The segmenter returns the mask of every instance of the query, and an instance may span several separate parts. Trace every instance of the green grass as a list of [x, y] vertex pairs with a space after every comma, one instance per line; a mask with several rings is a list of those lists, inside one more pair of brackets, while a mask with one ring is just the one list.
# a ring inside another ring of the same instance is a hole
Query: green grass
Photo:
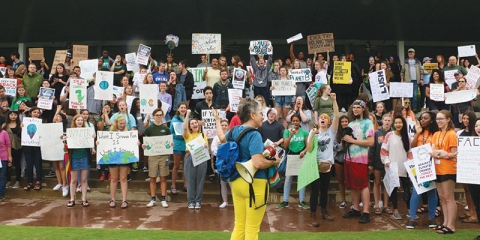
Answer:
[[[66, 239], [70, 240], [79, 239], [83, 240], [94, 239], [126, 239], [130, 240], [137, 239], [213, 239], [230, 239], [230, 232], [198, 231], [171, 231], [119, 229], [98, 229], [76, 228], [54, 227], [7, 226], [0, 226], [1, 239]], [[476, 230], [459, 230], [459, 232], [453, 235], [443, 236], [435, 233], [431, 230], [393, 230], [390, 231], [352, 232], [322, 232], [318, 233], [306, 232], [290, 232], [260, 233], [259, 239], [276, 239], [300, 239], [304, 240], [313, 239], [320, 239], [324, 240], [329, 239], [366, 239], [370, 240], [399, 239], [419, 239], [423, 240], [434, 239], [472, 239], [479, 235], [480, 231]]]

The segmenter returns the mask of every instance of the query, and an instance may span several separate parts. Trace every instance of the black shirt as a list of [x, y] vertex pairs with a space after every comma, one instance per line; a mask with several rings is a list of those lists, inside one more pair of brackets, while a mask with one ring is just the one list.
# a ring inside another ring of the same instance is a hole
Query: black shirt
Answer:
[[257, 130], [262, 134], [262, 139], [264, 143], [267, 139], [268, 139], [274, 142], [276, 142], [283, 138], [283, 133], [284, 129], [285, 129], [283, 125], [277, 121], [276, 120], [271, 123], [270, 124], [268, 120], [263, 122], [261, 127]]

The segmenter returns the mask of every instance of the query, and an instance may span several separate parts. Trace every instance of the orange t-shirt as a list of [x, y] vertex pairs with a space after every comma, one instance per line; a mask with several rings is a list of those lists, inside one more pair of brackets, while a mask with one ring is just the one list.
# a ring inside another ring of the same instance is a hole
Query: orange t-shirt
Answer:
[[420, 146], [425, 144], [429, 144], [432, 137], [431, 133], [427, 130], [424, 130], [418, 138], [417, 141], [416, 146]]
[[[430, 141], [433, 151], [438, 150], [443, 150], [451, 154], [451, 148], [454, 147], [456, 148], [458, 145], [458, 138], [456, 134], [453, 130], [448, 130], [447, 132], [437, 131], [433, 136]], [[456, 162], [456, 158], [444, 159], [440, 158], [439, 160], [435, 155], [434, 157], [436, 174], [439, 175], [456, 174], [457, 166]]]

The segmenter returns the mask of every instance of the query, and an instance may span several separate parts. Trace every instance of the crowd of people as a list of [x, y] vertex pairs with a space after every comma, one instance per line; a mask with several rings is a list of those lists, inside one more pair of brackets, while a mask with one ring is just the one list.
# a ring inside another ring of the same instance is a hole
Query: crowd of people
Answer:
[[[441, 55], [435, 56], [439, 67], [431, 72], [425, 71], [423, 64], [432, 62], [432, 58], [417, 59], [415, 48], [408, 49], [408, 57], [403, 63], [394, 55], [385, 60], [379, 53], [369, 59], [369, 67], [362, 71], [352, 55], [314, 54], [313, 58], [306, 58], [302, 51], [295, 55], [292, 43], [289, 56], [275, 59], [271, 56], [251, 55], [248, 62], [242, 61], [238, 55], [232, 56], [230, 66], [224, 56], [210, 59], [204, 54], [198, 66], [206, 69], [202, 77], [207, 86], [203, 89], [204, 99], [192, 99], [195, 84], [186, 59], [175, 64], [172, 53], [166, 54], [166, 61], [150, 58], [147, 65], [141, 65], [138, 72], [127, 72], [125, 59], [120, 54], [112, 58], [106, 49], [98, 59], [98, 70], [114, 72], [114, 85], [124, 88], [119, 96], [114, 94], [109, 101], [95, 100], [95, 78], [91, 79], [87, 91], [87, 108], [80, 110], [69, 109], [70, 81], [81, 77], [81, 67], [74, 66], [69, 51], [64, 64], [59, 63], [51, 75], [49, 66], [43, 58], [38, 65], [34, 61], [22, 62], [18, 53], [11, 54], [11, 61], [0, 55], [0, 66], [6, 70], [0, 77], [17, 79], [16, 95], [5, 95], [5, 87], [0, 86], [0, 156], [3, 168], [0, 168], [0, 199], [4, 199], [7, 188], [20, 188], [22, 177], [28, 180], [23, 190], [42, 190], [42, 159], [40, 147], [21, 146], [22, 121], [25, 117], [42, 119], [43, 123], [62, 123], [64, 131], [68, 128], [91, 128], [95, 139], [95, 131], [123, 131], [138, 130], [139, 136], [140, 162], [131, 164], [96, 165], [94, 161], [95, 149], [69, 149], [71, 168], [70, 176], [66, 176], [63, 160], [53, 161], [48, 177], [56, 176], [58, 183], [52, 190], [61, 191], [64, 197], [71, 195], [66, 207], [75, 207], [75, 192], [82, 192], [81, 205], [86, 208], [89, 204], [87, 198], [90, 165], [101, 171], [100, 180], [109, 180], [111, 196], [109, 207], [116, 207], [115, 196], [119, 181], [122, 195], [121, 208], [128, 208], [127, 191], [131, 172], [148, 172], [151, 200], [146, 207], [157, 206], [156, 183], [160, 180], [161, 206], [167, 207], [167, 178], [170, 174], [169, 164], [172, 159], [173, 167], [170, 194], [178, 194], [178, 171], [183, 163], [183, 182], [180, 187], [187, 195], [188, 209], [200, 209], [205, 178], [216, 171], [209, 161], [194, 166], [187, 143], [202, 135], [213, 157], [229, 131], [235, 138], [247, 127], [259, 129], [248, 134], [240, 143], [240, 155], [247, 159], [253, 159], [255, 167], [261, 169], [285, 163], [288, 159], [267, 160], [262, 156], [264, 144], [267, 140], [289, 152], [286, 156], [314, 154], [318, 162], [319, 178], [310, 184], [311, 195], [307, 205], [305, 197], [306, 187], [299, 191], [299, 208], [310, 210], [311, 226], [319, 227], [318, 217], [328, 221], [335, 220], [326, 210], [330, 178], [337, 178], [341, 197], [340, 208], [348, 208], [344, 189], [350, 189], [352, 205], [342, 218], [359, 218], [360, 223], [369, 223], [371, 208], [375, 214], [389, 214], [397, 220], [404, 219], [398, 209], [396, 187], [390, 197], [384, 189], [382, 202], [382, 178], [392, 162], [402, 166], [405, 161], [412, 161], [411, 148], [426, 144], [432, 144], [432, 155], [437, 175], [435, 189], [419, 195], [412, 186], [405, 168], [399, 166], [398, 174], [407, 208], [407, 228], [414, 228], [420, 213], [428, 212], [428, 225], [442, 235], [455, 233], [455, 219], [460, 217], [466, 222], [478, 222], [478, 212], [480, 201], [480, 185], [464, 184], [469, 212], [458, 216], [454, 195], [456, 179], [457, 136], [480, 136], [480, 123], [473, 111], [474, 100], [451, 105], [430, 99], [430, 84], [443, 84], [445, 92], [467, 90], [465, 77], [471, 65], [471, 59], [450, 56], [447, 63]], [[231, 239], [242, 239], [246, 236], [256, 236], [266, 207], [248, 205], [249, 185], [237, 176], [227, 181], [221, 181], [222, 208], [228, 207], [228, 184], [232, 190], [235, 213], [235, 227]], [[373, 103], [364, 89], [370, 90], [367, 73], [385, 69], [388, 87], [390, 82], [413, 82], [415, 96], [410, 99], [394, 99]], [[248, 64], [252, 66], [252, 72], [247, 72], [245, 88], [253, 88], [254, 97], [250, 99], [245, 90], [236, 114], [230, 111], [230, 104], [227, 90], [233, 88], [231, 81], [234, 68], [244, 68]], [[289, 80], [289, 70], [310, 68], [312, 81], [295, 83], [295, 96], [272, 96], [272, 80]], [[142, 152], [146, 147], [142, 140], [143, 136], [159, 136], [173, 135], [173, 156], [164, 155], [145, 157]], [[139, 86], [143, 84], [159, 85], [158, 109], [146, 114], [140, 112]], [[218, 135], [210, 142], [202, 131], [202, 110], [219, 109], [226, 111], [224, 120], [216, 114]], [[335, 84], [334, 79], [333, 61], [348, 61], [352, 62], [351, 81], [347, 84]], [[55, 100], [51, 110], [36, 108], [40, 87], [55, 89]], [[293, 176], [285, 176], [283, 184], [277, 184], [277, 191], [284, 194], [283, 201], [277, 208], [288, 208]], [[256, 194], [265, 191], [266, 175], [258, 170], [253, 186]], [[308, 87], [318, 88], [314, 101], [310, 101], [306, 94]], [[414, 135], [410, 137], [407, 131], [407, 121], [416, 122]], [[447, 83], [445, 72], [455, 70], [453, 81]], [[162, 101], [171, 105], [165, 113], [161, 107]], [[369, 203], [371, 187], [374, 194], [373, 206]], [[258, 194], [257, 203], [264, 202], [264, 195]], [[434, 219], [443, 215], [443, 222], [439, 223]], [[128, 95], [135, 97], [131, 103], [127, 102]], [[144, 79], [139, 79], [137, 74], [145, 74]], [[66, 141], [67, 135], [57, 136]], [[370, 187], [370, 175], [374, 183]], [[320, 213], [315, 212], [320, 205]]]

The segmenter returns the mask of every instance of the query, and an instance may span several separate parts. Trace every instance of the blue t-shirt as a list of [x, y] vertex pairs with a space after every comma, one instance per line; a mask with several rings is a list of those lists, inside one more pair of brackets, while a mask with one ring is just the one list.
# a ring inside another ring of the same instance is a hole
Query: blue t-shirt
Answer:
[[169, 74], [166, 72], [163, 73], [163, 74], [159, 72], [157, 72], [152, 75], [153, 77], [154, 83], [156, 84], [160, 84], [162, 82], [167, 82], [169, 77]]
[[[240, 159], [250, 160], [253, 155], [258, 154], [263, 154], [263, 145], [261, 133], [257, 131], [252, 131], [245, 134], [241, 140], [239, 145], [240, 151]], [[248, 127], [240, 125], [231, 130], [232, 131], [232, 138], [235, 139], [239, 136], [242, 131]], [[260, 169], [255, 173], [254, 178], [267, 179], [264, 169]], [[230, 179], [230, 181], [233, 181], [240, 177], [238, 173], [235, 173]], [[230, 131], [225, 134], [226, 138]]]

